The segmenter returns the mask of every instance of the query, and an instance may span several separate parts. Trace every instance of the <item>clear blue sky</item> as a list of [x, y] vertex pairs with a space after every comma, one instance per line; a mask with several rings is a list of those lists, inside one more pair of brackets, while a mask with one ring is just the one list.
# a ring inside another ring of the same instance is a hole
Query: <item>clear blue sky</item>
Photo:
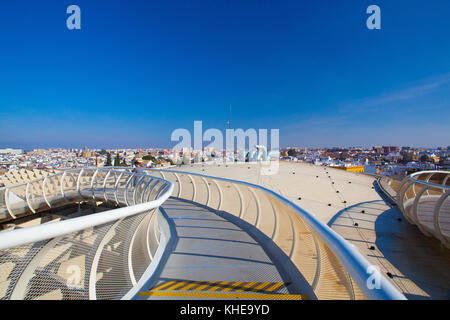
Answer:
[[[176, 128], [192, 129], [194, 120], [202, 120], [204, 128], [225, 128], [232, 103], [234, 128], [279, 128], [281, 146], [409, 145], [414, 146], [450, 146], [450, 1], [356, 0], [335, 1], [315, 0], [276, 1], [260, 0], [119, 1], [87, 0], [29, 1], [1, 0], [0, 5], [0, 147], [32, 148], [37, 147], [171, 147], [170, 134]], [[71, 4], [80, 5], [82, 15], [82, 29], [74, 31], [66, 29], [66, 7]], [[382, 30], [366, 29], [366, 8], [372, 3], [381, 7]]]

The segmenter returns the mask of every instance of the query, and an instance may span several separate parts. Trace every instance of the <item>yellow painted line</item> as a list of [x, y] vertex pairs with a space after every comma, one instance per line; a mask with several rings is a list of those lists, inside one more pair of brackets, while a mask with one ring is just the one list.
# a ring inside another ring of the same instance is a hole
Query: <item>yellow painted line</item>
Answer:
[[232, 285], [227, 288], [226, 288], [223, 290], [221, 291], [225, 291], [224, 292], [232, 290], [232, 288], [233, 288], [243, 283], [244, 282], [238, 281], [240, 282], [236, 282], [232, 284]]
[[274, 285], [270, 287], [265, 290], [267, 292], [271, 292], [277, 289], [283, 285], [285, 284], [283, 283], [278, 283], [274, 284]]
[[253, 287], [252, 291], [256, 291], [261, 289], [265, 287], [270, 284], [272, 284], [272, 282], [264, 282], [262, 283], [254, 288]]
[[170, 281], [168, 282], [163, 284], [155, 288], [152, 288], [152, 290], [160, 290], [176, 282], [177, 281]]
[[206, 291], [214, 291], [218, 289], [223, 287], [223, 285], [228, 284], [231, 282], [225, 281], [221, 282], [220, 281], [218, 285], [211, 288]]
[[[172, 290], [176, 289], [176, 288], [184, 285], [188, 283], [184, 281], [180, 281], [182, 282], [179, 282], [175, 284], [172, 286], [166, 288], [163, 290]], [[154, 290], [156, 290], [155, 288]]]
[[200, 287], [193, 289], [195, 291], [200, 291], [210, 286], [211, 285], [215, 284], [217, 282], [207, 282], [209, 283], [200, 286]]
[[240, 288], [234, 291], [239, 292], [240, 292], [247, 288], [248, 288], [256, 284], [258, 282], [250, 282], [246, 284], [245, 285], [240, 287]]
[[230, 299], [234, 298], [247, 299], [260, 299], [291, 300], [301, 300], [308, 299], [308, 295], [282, 294], [269, 294], [247, 293], [218, 293], [196, 292], [178, 292], [156, 291], [158, 292], [150, 291], [143, 291], [139, 293], [139, 295], [152, 296], [158, 296], [181, 297], [185, 297], [208, 298], [223, 298]]
[[188, 290], [193, 287], [204, 282], [200, 281], [196, 281], [194, 282], [189, 284], [185, 287], [181, 288], [178, 289], [180, 290]]

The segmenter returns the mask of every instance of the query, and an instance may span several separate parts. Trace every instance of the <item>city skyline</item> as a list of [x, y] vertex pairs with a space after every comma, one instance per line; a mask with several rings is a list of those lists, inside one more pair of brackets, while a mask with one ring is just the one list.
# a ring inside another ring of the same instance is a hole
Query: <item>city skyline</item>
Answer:
[[15, 148], [77, 148], [85, 145], [91, 148], [171, 148], [177, 143], [169, 141], [171, 132], [178, 128], [191, 129], [194, 120], [203, 120], [205, 127], [224, 130], [229, 119], [229, 105], [233, 107], [232, 128], [280, 129], [280, 147], [297, 146], [317, 147], [390, 145], [433, 148], [448, 146], [450, 134], [450, 44], [448, 40], [449, 21], [445, 15], [450, 9], [449, 1], [439, 1], [431, 7], [423, 1], [411, 1], [376, 1], [382, 12], [382, 30], [369, 30], [365, 27], [367, 0], [317, 4], [285, 1], [281, 3], [254, 1], [226, 3], [203, 1], [188, 4], [177, 1], [164, 3], [131, 1], [120, 3], [77, 1], [82, 13], [82, 29], [73, 31], [65, 27], [67, 3], [49, 2], [44, 3], [4, 1], [0, 15], [3, 49], [0, 53], [0, 146]]
[[[61, 147], [57, 146], [49, 147], [19, 147], [21, 146], [13, 147], [0, 145], [0, 149], [18, 149], [26, 151], [41, 150], [82, 150], [85, 146], [90, 150], [107, 150], [105, 151], [125, 150], [182, 150], [171, 147], [149, 146], [131, 146], [115, 147], [95, 146], [84, 144], [85, 145]], [[424, 149], [429, 150], [446, 149], [450, 148], [450, 146], [443, 145], [429, 146], [415, 146], [401, 145], [386, 144], [377, 146], [345, 145], [321, 146], [293, 145], [288, 145], [280, 146], [280, 150], [297, 149], [305, 149], [303, 148], [312, 149], [355, 149], [360, 148], [366, 150], [370, 150], [379, 146], [381, 147], [390, 146], [401, 148]], [[228, 150], [225, 148], [216, 150], [223, 151]], [[195, 151], [201, 150], [199, 149], [190, 148]], [[206, 142], [203, 148], [207, 146]], [[248, 149], [247, 145], [246, 149]]]

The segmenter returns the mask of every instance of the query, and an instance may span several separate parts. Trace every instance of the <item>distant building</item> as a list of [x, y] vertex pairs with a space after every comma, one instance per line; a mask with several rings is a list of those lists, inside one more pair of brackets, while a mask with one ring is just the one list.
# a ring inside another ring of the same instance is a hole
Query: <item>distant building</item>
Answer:
[[363, 165], [360, 165], [356, 166], [329, 166], [332, 168], [343, 170], [351, 172], [357, 172], [364, 173], [364, 170], [365, 166]]
[[24, 153], [22, 149], [17, 149], [7, 148], [3, 148], [5, 149], [0, 149], [0, 154], [22, 154]]
[[440, 157], [433, 153], [434, 154], [432, 154], [429, 156], [431, 160], [435, 163], [439, 163], [440, 161]]
[[400, 152], [403, 157], [403, 160], [408, 161], [419, 161], [419, 155], [416, 151], [412, 150], [404, 150]]
[[398, 160], [403, 158], [403, 157], [400, 153], [395, 151], [396, 152], [390, 152], [387, 156], [386, 154], [386, 159], [390, 160], [391, 161], [398, 161]]
[[381, 146], [374, 146], [373, 149], [376, 153], [377, 154], [382, 154], [383, 152], [383, 147]]
[[92, 155], [92, 153], [88, 150], [86, 146], [85, 146], [81, 155], [82, 158], [90, 158]]
[[383, 153], [388, 154], [394, 152], [398, 152], [399, 150], [399, 148], [394, 146], [384, 146], [382, 147], [383, 149]]

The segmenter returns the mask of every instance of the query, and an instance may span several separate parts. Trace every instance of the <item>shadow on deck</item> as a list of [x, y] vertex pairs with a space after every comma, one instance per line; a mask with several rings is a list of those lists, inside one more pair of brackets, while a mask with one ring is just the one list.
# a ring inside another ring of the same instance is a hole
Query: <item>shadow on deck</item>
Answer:
[[[279, 249], [271, 247], [269, 249], [249, 233], [259, 232], [256, 228], [224, 211], [218, 211], [191, 201], [171, 197], [163, 206], [163, 210], [172, 226], [174, 241], [155, 278], [145, 290], [157, 290], [169, 291], [159, 295], [144, 297], [139, 299], [189, 299], [189, 293], [226, 291], [253, 292], [255, 288], [268, 288], [272, 285], [281, 284], [273, 293], [293, 295], [299, 294], [306, 295], [311, 299], [315, 299], [315, 295], [307, 282], [299, 272], [293, 274], [286, 263], [289, 258]], [[184, 297], [179, 295], [188, 292]]]
[[[327, 224], [334, 230], [357, 247], [367, 258], [373, 264], [379, 266], [382, 273], [386, 274], [401, 292], [409, 299], [450, 299], [450, 252], [441, 246], [439, 241], [433, 238], [424, 236], [417, 227], [408, 223], [396, 206], [391, 206], [386, 200], [375, 200], [356, 204], [339, 211]], [[385, 199], [378, 188], [376, 188], [380, 195]]]

